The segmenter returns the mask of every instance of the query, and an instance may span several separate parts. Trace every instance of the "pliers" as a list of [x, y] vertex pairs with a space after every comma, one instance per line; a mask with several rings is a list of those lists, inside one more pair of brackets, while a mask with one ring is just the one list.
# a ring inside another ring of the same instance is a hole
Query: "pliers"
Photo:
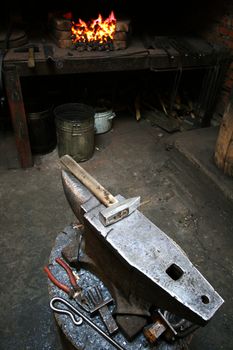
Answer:
[[77, 283], [75, 275], [74, 275], [72, 270], [65, 261], [60, 258], [56, 258], [55, 260], [59, 265], [63, 267], [63, 268], [66, 272], [69, 278], [70, 282], [72, 286], [71, 288], [66, 285], [62, 284], [61, 282], [57, 280], [50, 270], [48, 266], [44, 266], [44, 271], [47, 275], [51, 282], [66, 293], [67, 293], [70, 299], [74, 299], [78, 304], [84, 308], [84, 310], [89, 311], [89, 307], [87, 305], [87, 301], [83, 294], [83, 290], [82, 289]]

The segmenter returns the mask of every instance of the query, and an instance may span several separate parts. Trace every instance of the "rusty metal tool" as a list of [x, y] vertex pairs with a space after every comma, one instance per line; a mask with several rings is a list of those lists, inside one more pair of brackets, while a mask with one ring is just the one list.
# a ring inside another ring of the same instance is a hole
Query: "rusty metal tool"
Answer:
[[120, 201], [116, 198], [96, 180], [77, 163], [73, 158], [68, 155], [64, 155], [64, 156], [60, 158], [61, 163], [80, 181], [98, 198], [100, 202], [104, 204], [107, 208], [100, 211], [99, 216], [100, 220], [104, 226], [110, 225], [128, 216], [135, 211], [140, 204], [140, 197], [134, 197], [129, 199], [125, 199]]
[[113, 299], [111, 298], [104, 300], [100, 289], [99, 286], [93, 286], [88, 289], [86, 293], [86, 296], [88, 303], [91, 315], [94, 315], [98, 311], [109, 333], [111, 334], [115, 333], [118, 329], [118, 327], [108, 307], [109, 304], [113, 302]]
[[54, 57], [54, 47], [51, 45], [43, 45], [44, 53], [46, 59], [48, 63], [50, 63], [54, 64], [57, 69], [62, 69], [63, 67], [63, 61], [60, 59]]
[[[177, 332], [176, 331], [160, 310], [157, 310], [156, 316], [153, 317], [153, 322], [154, 323], [149, 325], [144, 328], [143, 333], [147, 340], [152, 344], [156, 343], [159, 337], [166, 332], [167, 332], [167, 337], [170, 341], [174, 341], [176, 336], [177, 336]], [[182, 322], [186, 320], [184, 320], [179, 321]]]
[[77, 284], [76, 278], [73, 273], [72, 269], [61, 259], [60, 258], [56, 258], [55, 260], [59, 265], [63, 267], [63, 268], [66, 272], [69, 278], [72, 288], [71, 288], [57, 280], [50, 270], [48, 266], [44, 266], [44, 271], [47, 275], [51, 282], [66, 293], [68, 294], [69, 298], [74, 299], [84, 310], [89, 312], [89, 308], [86, 301], [85, 297], [84, 297], [82, 288]]
[[[78, 315], [80, 317], [90, 326], [104, 338], [112, 345], [117, 349], [120, 350], [124, 350], [124, 348], [101, 329], [93, 322], [86, 316], [76, 308], [67, 301], [64, 299], [60, 297], [55, 297], [51, 299], [50, 304], [51, 309], [56, 312], [69, 315], [74, 323], [75, 325], [79, 325], [78, 321], [76, 320], [74, 315]], [[67, 306], [71, 311], [66, 310], [68, 309], [59, 308], [53, 305], [58, 302]]]

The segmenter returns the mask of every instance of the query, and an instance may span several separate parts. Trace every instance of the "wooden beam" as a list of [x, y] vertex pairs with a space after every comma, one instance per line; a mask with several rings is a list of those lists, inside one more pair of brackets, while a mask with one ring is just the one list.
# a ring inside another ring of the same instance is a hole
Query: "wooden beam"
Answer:
[[229, 144], [225, 160], [224, 169], [224, 173], [229, 175], [232, 176], [233, 176], [233, 133], [232, 136], [230, 143], [229, 141]]
[[229, 102], [223, 117], [219, 132], [215, 149], [215, 153], [214, 157], [215, 161], [216, 164], [219, 168], [224, 170], [225, 166], [225, 163], [229, 146], [232, 138], [233, 130], [233, 102], [231, 97], [230, 102]]
[[32, 157], [29, 138], [28, 129], [21, 88], [19, 76], [17, 71], [16, 66], [11, 66], [4, 70], [4, 81], [6, 93], [10, 111], [11, 119], [14, 130], [15, 138], [16, 145], [21, 166], [23, 168], [31, 167], [33, 163], [32, 161]]

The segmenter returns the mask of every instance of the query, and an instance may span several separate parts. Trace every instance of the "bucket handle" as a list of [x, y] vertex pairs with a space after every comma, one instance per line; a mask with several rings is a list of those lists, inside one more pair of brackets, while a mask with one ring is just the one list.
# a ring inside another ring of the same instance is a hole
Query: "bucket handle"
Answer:
[[116, 118], [116, 116], [115, 112], [112, 112], [111, 116], [109, 116], [108, 120], [110, 120], [114, 118], [115, 116]]
[[79, 128], [82, 126], [78, 123], [74, 124], [72, 126], [72, 136], [76, 135], [75, 134], [75, 132], [74, 130], [73, 132], [74, 128]]

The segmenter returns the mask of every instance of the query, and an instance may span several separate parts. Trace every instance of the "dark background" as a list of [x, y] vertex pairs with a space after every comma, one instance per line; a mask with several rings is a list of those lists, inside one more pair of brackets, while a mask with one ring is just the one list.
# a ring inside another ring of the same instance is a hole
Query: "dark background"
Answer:
[[221, 16], [229, 0], [222, 1], [212, 0], [203, 1], [199, 0], [185, 1], [173, 1], [169, 0], [157, 1], [150, 1], [146, 0], [142, 1], [110, 0], [90, 0], [82, 1], [74, 0], [58, 1], [52, 0], [45, 3], [41, 2], [35, 2], [23, 1], [17, 2], [11, 1], [2, 5], [0, 18], [2, 23], [9, 20], [9, 13], [14, 13], [18, 12], [22, 14], [24, 20], [33, 23], [36, 21], [46, 20], [49, 11], [72, 11], [75, 18], [81, 18], [86, 21], [92, 18], [96, 18], [100, 12], [106, 18], [113, 9], [117, 19], [126, 17], [132, 20], [134, 31], [138, 34], [145, 32], [152, 32], [157, 35], [166, 34], [197, 34], [207, 29], [209, 24], [213, 18], [216, 20]]

